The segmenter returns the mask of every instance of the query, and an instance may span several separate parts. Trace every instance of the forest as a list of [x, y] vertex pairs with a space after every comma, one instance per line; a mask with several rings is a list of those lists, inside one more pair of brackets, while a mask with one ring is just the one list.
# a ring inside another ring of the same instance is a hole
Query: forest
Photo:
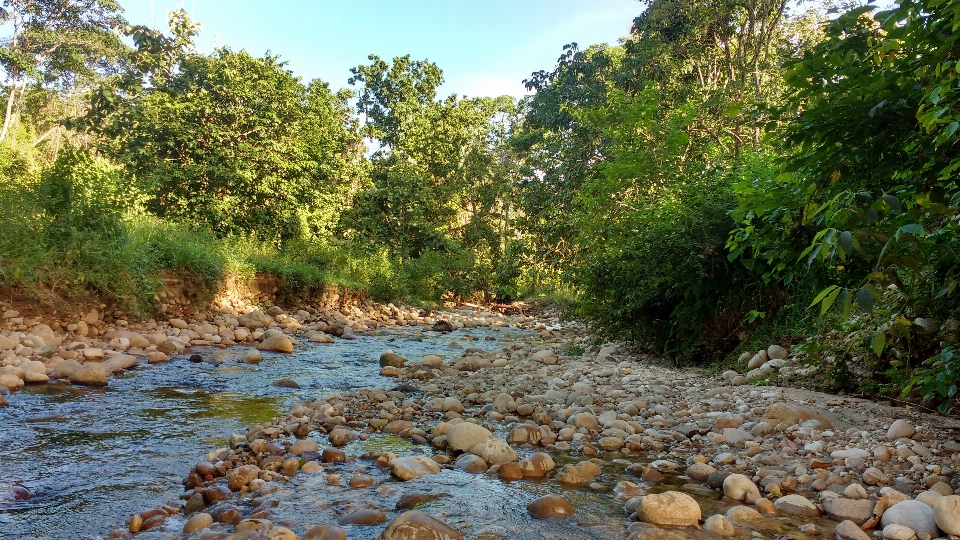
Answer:
[[168, 31], [129, 24], [115, 0], [3, 0], [1, 61], [5, 74], [0, 152], [0, 284], [42, 300], [99, 298], [142, 316], [152, 315], [164, 271], [214, 286], [230, 276], [276, 275], [289, 295], [307, 294], [330, 283], [365, 290], [373, 299], [426, 305], [447, 301], [508, 302], [520, 299], [559, 301], [601, 335], [620, 338], [671, 360], [721, 369], [741, 353], [775, 341], [806, 352], [813, 368], [812, 384], [841, 391], [911, 400], [947, 413], [956, 405], [960, 366], [960, 184], [960, 0], [904, 0], [882, 8], [872, 3], [835, 7], [782, 0], [642, 0], [630, 33], [617, 44], [558, 45], [559, 61], [525, 79], [528, 98], [440, 95], [444, 71], [427, 59], [370, 57], [343, 81], [301, 81], [279, 55], [221, 47], [208, 56], [193, 44], [202, 27], [183, 10], [170, 13]]

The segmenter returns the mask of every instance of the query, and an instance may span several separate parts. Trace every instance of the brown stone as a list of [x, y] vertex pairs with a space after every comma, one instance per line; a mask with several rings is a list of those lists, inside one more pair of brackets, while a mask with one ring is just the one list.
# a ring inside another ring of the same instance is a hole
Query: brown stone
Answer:
[[330, 525], [321, 525], [308, 530], [302, 540], [347, 540], [347, 536], [343, 529]]
[[500, 479], [504, 481], [510, 481], [519, 480], [524, 477], [524, 471], [519, 464], [513, 463], [507, 463], [502, 465], [501, 465], [498, 471]]
[[463, 540], [463, 535], [446, 524], [418, 510], [413, 510], [402, 514], [393, 520], [380, 537], [380, 540]]
[[366, 475], [358, 474], [353, 476], [350, 480], [349, 485], [354, 488], [370, 487], [374, 485], [375, 481], [373, 477]]
[[[229, 489], [234, 491], [238, 491], [250, 483], [254, 479], [258, 477], [261, 469], [255, 465], [243, 465], [230, 471], [228, 483]], [[280, 461], [282, 465], [282, 459]]]
[[198, 513], [188, 519], [183, 528], [183, 533], [188, 534], [207, 528], [213, 523], [213, 519], [211, 515], [206, 513]]
[[321, 461], [325, 463], [329, 463], [342, 462], [346, 461], [346, 454], [342, 450], [331, 448], [325, 448], [322, 453], [321, 457]]
[[363, 509], [351, 512], [340, 517], [337, 522], [341, 525], [357, 525], [366, 526], [375, 525], [386, 522], [387, 519], [385, 513], [377, 509]]
[[571, 516], [575, 513], [573, 508], [565, 499], [558, 495], [547, 495], [534, 500], [527, 505], [527, 509], [531, 516], [536, 519], [545, 519], [562, 518]]
[[220, 512], [217, 517], [217, 521], [221, 523], [233, 525], [240, 523], [243, 519], [242, 514], [235, 508], [231, 508], [233, 507], [227, 509]]

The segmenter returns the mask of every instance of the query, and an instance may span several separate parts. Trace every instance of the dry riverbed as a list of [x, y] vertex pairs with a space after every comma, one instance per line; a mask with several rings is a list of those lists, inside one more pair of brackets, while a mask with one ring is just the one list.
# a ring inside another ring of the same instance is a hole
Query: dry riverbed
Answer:
[[[190, 470], [182, 497], [133, 516], [126, 527], [110, 531], [111, 537], [271, 539], [620, 538], [653, 539], [688, 538], [943, 538], [960, 533], [960, 497], [955, 495], [960, 454], [955, 421], [850, 398], [775, 387], [743, 385], [735, 372], [718, 379], [632, 355], [615, 344], [597, 344], [580, 326], [548, 319], [465, 310], [433, 314], [399, 306], [359, 305], [338, 310], [316, 305], [289, 312], [280, 309], [164, 322], [127, 323], [90, 312], [79, 322], [44, 324], [7, 312], [0, 336], [0, 393], [15, 392], [0, 404], [15, 407], [17, 387], [54, 380], [79, 384], [109, 384], [110, 377], [145, 361], [161, 363], [200, 347], [245, 347], [243, 361], [259, 362], [259, 350], [295, 353], [303, 342], [321, 343], [387, 331], [406, 338], [451, 330], [456, 343], [415, 359], [380, 350], [382, 387], [317, 396], [290, 404], [288, 414], [229, 436], [230, 447], [214, 449]], [[789, 352], [774, 346], [751, 358], [752, 369], [790, 369]], [[472, 328], [490, 329], [484, 340], [517, 329], [501, 349], [471, 348]], [[0, 498], [30, 497], [15, 487]], [[205, 355], [193, 360], [217, 362], [218, 355]]]

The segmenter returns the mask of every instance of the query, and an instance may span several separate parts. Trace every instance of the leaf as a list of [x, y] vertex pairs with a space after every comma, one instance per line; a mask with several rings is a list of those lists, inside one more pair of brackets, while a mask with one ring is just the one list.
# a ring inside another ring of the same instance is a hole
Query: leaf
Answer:
[[923, 235], [925, 232], [924, 228], [918, 224], [908, 224], [903, 226], [898, 229], [898, 233], [906, 233], [914, 235]]
[[851, 231], [843, 231], [839, 238], [839, 244], [841, 248], [846, 255], [852, 254], [853, 250], [853, 239]]
[[868, 312], [872, 311], [875, 302], [873, 294], [868, 287], [863, 287], [857, 292], [856, 299], [858, 306]]
[[821, 305], [821, 309], [820, 314], [822, 316], [828, 311], [835, 301], [842, 289], [837, 288], [826, 297], [823, 301]]
[[839, 304], [841, 305], [842, 315], [844, 319], [849, 319], [852, 309], [852, 300], [854, 295], [848, 290], [844, 289], [840, 296], [838, 300]]
[[886, 343], [886, 336], [884, 331], [878, 331], [872, 335], [871, 340], [870, 346], [872, 351], [879, 357], [883, 351]]
[[838, 287], [835, 285], [829, 286], [818, 294], [808, 307], [812, 307], [819, 303], [824, 298], [832, 291]]

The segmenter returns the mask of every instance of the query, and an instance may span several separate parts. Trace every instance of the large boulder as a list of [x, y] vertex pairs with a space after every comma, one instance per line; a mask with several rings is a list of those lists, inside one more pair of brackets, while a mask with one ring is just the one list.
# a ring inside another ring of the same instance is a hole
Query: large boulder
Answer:
[[274, 320], [270, 316], [259, 310], [256, 310], [240, 316], [237, 319], [240, 325], [250, 329], [254, 329], [268, 326]]
[[905, 526], [913, 530], [919, 535], [928, 535], [932, 538], [938, 537], [938, 528], [935, 521], [933, 508], [919, 501], [913, 500], [907, 500], [898, 503], [886, 510], [881, 517], [880, 526], [884, 528], [892, 524]]
[[941, 497], [937, 499], [933, 506], [935, 522], [940, 529], [947, 534], [960, 536], [960, 496], [952, 495]]
[[101, 364], [106, 370], [114, 374], [119, 373], [127, 369], [130, 369], [138, 365], [138, 359], [132, 355], [124, 354], [118, 354], [111, 356]]
[[381, 367], [387, 367], [387, 366], [399, 368], [404, 368], [407, 361], [407, 358], [388, 350], [381, 354], [379, 361]]
[[289, 337], [285, 336], [286, 335], [273, 334], [263, 340], [257, 347], [260, 350], [271, 351], [285, 353], [293, 353], [293, 344]]
[[418, 510], [412, 510], [402, 514], [393, 520], [379, 537], [380, 540], [463, 540], [463, 535], [445, 523]]
[[69, 376], [69, 380], [75, 384], [93, 386], [107, 386], [110, 373], [101, 363], [85, 363], [78, 369]]
[[470, 453], [478, 456], [491, 465], [500, 465], [507, 463], [518, 461], [518, 456], [514, 450], [504, 441], [494, 437], [476, 445], [469, 450]]
[[392, 459], [388, 464], [392, 474], [402, 480], [407, 481], [429, 474], [435, 474], [441, 471], [440, 465], [435, 461], [429, 458], [422, 456], [410, 456]]
[[848, 520], [854, 522], [857, 526], [861, 525], [873, 517], [873, 512], [875, 507], [875, 503], [868, 499], [853, 499], [841, 497], [823, 499], [823, 504], [826, 515], [836, 521], [840, 522]]
[[641, 521], [657, 525], [678, 526], [696, 526], [703, 515], [697, 501], [687, 494], [675, 491], [668, 491], [663, 493], [643, 496], [636, 507], [636, 513]]
[[475, 446], [488, 440], [493, 437], [492, 433], [484, 427], [468, 422], [462, 422], [451, 427], [447, 433], [447, 439], [448, 447], [455, 451], [468, 451]]
[[575, 512], [573, 508], [565, 499], [558, 495], [551, 494], [536, 499], [527, 505], [527, 510], [534, 519], [541, 519], [564, 518], [573, 515]]

